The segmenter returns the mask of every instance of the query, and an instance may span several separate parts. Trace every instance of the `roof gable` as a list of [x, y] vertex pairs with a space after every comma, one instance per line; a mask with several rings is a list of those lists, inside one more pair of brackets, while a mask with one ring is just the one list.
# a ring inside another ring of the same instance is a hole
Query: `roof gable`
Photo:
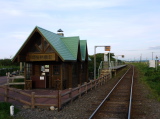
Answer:
[[84, 61], [86, 57], [86, 44], [87, 44], [86, 40], [81, 40], [80, 43], [81, 56], [82, 60]]
[[80, 40], [80, 44], [81, 54], [82, 61], [88, 60], [86, 61], [90, 60], [89, 61], [91, 60], [88, 56], [87, 41], [86, 40]]
[[57, 52], [62, 59], [63, 60], [75, 60], [75, 59], [64, 43], [64, 42], [60, 39], [64, 37], [60, 35], [59, 35], [44, 29], [39, 27], [37, 27], [38, 29], [42, 34], [48, 41], [53, 47]]
[[71, 54], [72, 54], [76, 61], [77, 59], [78, 49], [79, 41], [79, 37], [65, 37], [61, 38], [61, 39], [65, 45], [69, 50]]

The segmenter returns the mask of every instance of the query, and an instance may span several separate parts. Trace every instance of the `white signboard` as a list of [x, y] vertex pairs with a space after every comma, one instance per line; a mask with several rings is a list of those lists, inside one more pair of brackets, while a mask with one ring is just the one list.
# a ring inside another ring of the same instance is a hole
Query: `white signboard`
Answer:
[[40, 80], [44, 80], [44, 76], [40, 76]]
[[45, 69], [45, 72], [49, 72], [49, 69]]
[[149, 60], [149, 67], [151, 67], [155, 68], [155, 60]]

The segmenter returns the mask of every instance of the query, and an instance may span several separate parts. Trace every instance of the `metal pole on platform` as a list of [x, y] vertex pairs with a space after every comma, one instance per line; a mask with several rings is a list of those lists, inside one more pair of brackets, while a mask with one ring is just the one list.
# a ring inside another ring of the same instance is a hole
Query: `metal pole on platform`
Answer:
[[94, 48], [94, 79], [96, 79], [96, 45]]
[[112, 74], [111, 69], [112, 71], [111, 67], [111, 63], [110, 54], [110, 50], [109, 52], [109, 56], [108, 54], [109, 58], [108, 57], [109, 61], [109, 66], [110, 78], [112, 78]]
[[110, 46], [95, 46], [94, 49], [94, 79], [96, 79], [96, 48], [99, 47], [105, 47], [105, 51], [110, 51]]

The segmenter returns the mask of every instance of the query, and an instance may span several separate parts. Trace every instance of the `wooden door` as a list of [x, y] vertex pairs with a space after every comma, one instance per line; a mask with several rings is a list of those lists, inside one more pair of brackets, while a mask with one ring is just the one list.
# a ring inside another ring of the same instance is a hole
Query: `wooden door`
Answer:
[[52, 87], [57, 90], [60, 89], [61, 89], [61, 69], [60, 65], [53, 65], [52, 68], [53, 69], [52, 72]]

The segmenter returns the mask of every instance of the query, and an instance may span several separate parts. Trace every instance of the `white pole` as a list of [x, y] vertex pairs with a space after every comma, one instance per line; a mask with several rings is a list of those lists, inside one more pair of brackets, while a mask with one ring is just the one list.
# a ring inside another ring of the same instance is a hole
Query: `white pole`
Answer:
[[12, 104], [10, 107], [10, 115], [13, 116], [14, 116], [14, 106]]
[[94, 48], [94, 81], [96, 78], [96, 45]]

